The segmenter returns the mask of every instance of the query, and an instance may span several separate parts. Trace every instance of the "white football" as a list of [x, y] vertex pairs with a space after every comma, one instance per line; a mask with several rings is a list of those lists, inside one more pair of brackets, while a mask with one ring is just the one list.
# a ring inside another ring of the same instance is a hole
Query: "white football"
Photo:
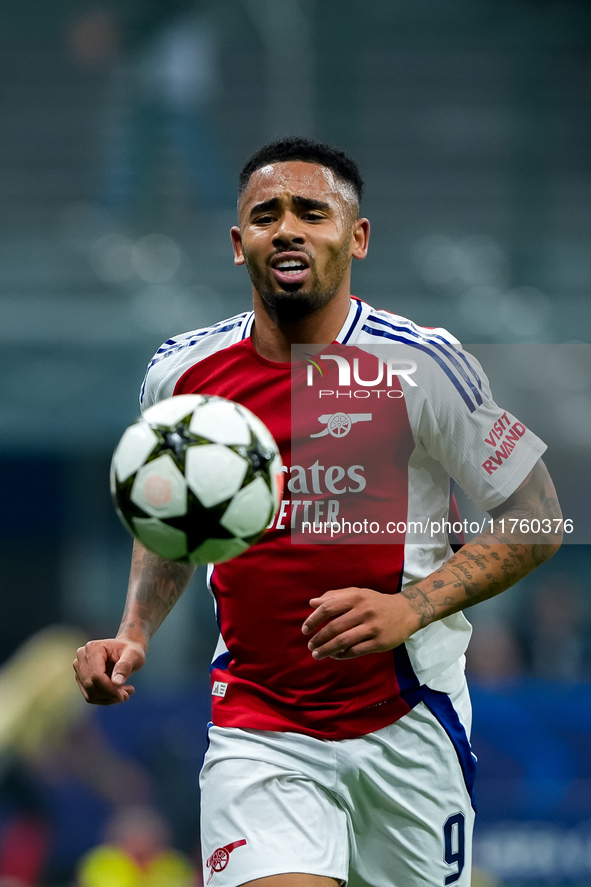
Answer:
[[274, 517], [281, 499], [283, 473], [278, 447], [271, 434], [261, 420], [243, 406], [217, 395], [181, 395], [164, 400], [146, 410], [141, 418], [126, 430], [115, 450], [111, 466], [111, 490], [117, 513], [130, 533], [148, 548], [164, 558], [191, 563], [219, 563], [239, 555], [259, 539]]

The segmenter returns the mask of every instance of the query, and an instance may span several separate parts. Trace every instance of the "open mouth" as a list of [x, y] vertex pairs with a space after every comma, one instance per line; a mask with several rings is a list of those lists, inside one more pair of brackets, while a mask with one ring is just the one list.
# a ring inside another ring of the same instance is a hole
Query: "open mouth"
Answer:
[[310, 269], [308, 257], [304, 254], [287, 254], [283, 253], [273, 257], [271, 261], [271, 268], [276, 280], [282, 285], [290, 285], [303, 283], [308, 275]]

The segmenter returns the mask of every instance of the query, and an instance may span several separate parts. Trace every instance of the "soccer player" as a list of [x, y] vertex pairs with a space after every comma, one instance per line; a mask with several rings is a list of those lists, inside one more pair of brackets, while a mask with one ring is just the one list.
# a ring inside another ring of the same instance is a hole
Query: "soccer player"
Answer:
[[[444, 329], [424, 329], [393, 313], [375, 310], [349, 293], [352, 260], [366, 258], [370, 227], [359, 211], [363, 180], [350, 157], [326, 144], [294, 138], [268, 144], [250, 158], [239, 177], [238, 225], [231, 230], [235, 264], [246, 266], [253, 286], [253, 311], [168, 340], [150, 363], [141, 396], [143, 408], [171, 395], [196, 392], [221, 395], [245, 404], [263, 419], [277, 439], [287, 471], [285, 498], [273, 525], [251, 550], [209, 571], [221, 634], [212, 665], [213, 723], [201, 778], [204, 877], [214, 887], [336, 887], [469, 886], [474, 760], [469, 747], [470, 709], [462, 664], [471, 629], [461, 610], [505, 590], [553, 554], [559, 545], [560, 513], [553, 484], [540, 457], [546, 447], [532, 432], [494, 403], [481, 368]], [[379, 501], [381, 476], [398, 518], [440, 520], [447, 517], [452, 477], [491, 516], [483, 531], [454, 554], [438, 529], [431, 543], [396, 537], [397, 544], [358, 544], [347, 538], [332, 544], [292, 544], [291, 525], [297, 527], [306, 494], [353, 495], [364, 487]], [[128, 678], [143, 665], [149, 641], [193, 575], [191, 566], [164, 560], [135, 543], [126, 608], [117, 638], [92, 641], [78, 651], [74, 669], [86, 700], [102, 705], [126, 701], [135, 691]], [[330, 434], [351, 442], [356, 434], [392, 435], [392, 460], [383, 459], [377, 476], [371, 464], [294, 464], [290, 449], [292, 344], [334, 345], [336, 358], [323, 361], [331, 383], [323, 382], [321, 414], [305, 432], [307, 439]], [[410, 377], [393, 376], [385, 395], [360, 382], [360, 401], [338, 400], [342, 354], [362, 356], [376, 344], [400, 346]], [[510, 518], [541, 530], [526, 541], [510, 536]]]

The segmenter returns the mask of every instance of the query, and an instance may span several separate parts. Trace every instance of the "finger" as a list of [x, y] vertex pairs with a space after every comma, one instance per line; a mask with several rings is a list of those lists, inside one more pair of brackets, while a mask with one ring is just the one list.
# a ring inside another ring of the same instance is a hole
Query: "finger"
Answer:
[[115, 664], [111, 673], [111, 681], [119, 687], [123, 686], [123, 685], [134, 670], [134, 663], [131, 657], [123, 655]]
[[127, 701], [134, 692], [134, 688], [129, 686], [118, 689], [114, 688], [114, 690], [106, 689], [96, 685], [86, 686], [83, 680], [76, 673], [76, 680], [80, 690], [87, 703], [99, 705], [111, 705]]
[[73, 665], [75, 672], [75, 678], [80, 691], [86, 701], [89, 702], [89, 698], [88, 693], [86, 689], [81, 681], [77, 672], [76, 673], [77, 660], [75, 660]]
[[350, 593], [359, 591], [359, 589], [355, 587], [344, 587], [346, 588], [330, 589], [315, 598], [310, 599], [309, 604], [315, 608], [328, 600], [336, 600], [345, 595], [350, 595]]
[[113, 683], [119, 686], [123, 685], [131, 675], [141, 667], [144, 657], [135, 649], [127, 649], [121, 656], [114, 665], [111, 676]]
[[363, 622], [359, 614], [355, 611], [350, 610], [342, 615], [331, 620], [320, 628], [308, 642], [308, 648], [312, 651], [328, 643], [340, 634], [350, 630]]
[[104, 645], [90, 642], [85, 647], [81, 647], [77, 652], [77, 656], [74, 665], [79, 685], [86, 699], [93, 704], [110, 704], [117, 702], [125, 701], [130, 697], [129, 688], [119, 687], [114, 685], [108, 672], [110, 666], [108, 652]]
[[[302, 633], [309, 634], [313, 632], [329, 619], [331, 619], [346, 612], [352, 608], [355, 602], [352, 600], [350, 595], [345, 596], [337, 592], [331, 591], [319, 598], [314, 598], [310, 600], [309, 604], [315, 608], [302, 625]], [[342, 591], [350, 592], [350, 589], [343, 589]]]
[[77, 651], [77, 659], [80, 665], [79, 673], [83, 674], [102, 675], [107, 675], [111, 666], [109, 651], [104, 644], [95, 642], [89, 642]]
[[352, 646], [341, 654], [336, 654], [331, 657], [337, 660], [347, 660], [357, 658], [361, 656], [373, 653], [380, 652], [379, 648], [377, 647], [375, 639], [371, 639]]
[[368, 637], [366, 626], [359, 625], [354, 628], [341, 634], [334, 638], [329, 642], [314, 650], [311, 654], [315, 660], [320, 660], [331, 657], [339, 659], [345, 658], [349, 650], [365, 642], [371, 642], [372, 639]]
[[89, 677], [81, 676], [77, 676], [77, 681], [83, 695], [87, 702], [94, 704], [112, 704], [118, 702], [126, 701], [129, 697], [129, 688], [119, 688], [114, 686], [108, 678], [104, 680], [100, 679], [93, 675]]

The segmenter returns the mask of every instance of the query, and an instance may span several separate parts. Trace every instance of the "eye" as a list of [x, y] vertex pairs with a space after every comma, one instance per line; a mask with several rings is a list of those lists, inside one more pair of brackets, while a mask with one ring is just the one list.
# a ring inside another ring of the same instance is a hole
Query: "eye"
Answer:
[[304, 220], [311, 221], [320, 221], [325, 218], [323, 214], [318, 211], [309, 211], [303, 215]]
[[255, 218], [255, 224], [265, 225], [266, 224], [271, 224], [274, 220], [274, 216], [270, 214], [265, 214]]

